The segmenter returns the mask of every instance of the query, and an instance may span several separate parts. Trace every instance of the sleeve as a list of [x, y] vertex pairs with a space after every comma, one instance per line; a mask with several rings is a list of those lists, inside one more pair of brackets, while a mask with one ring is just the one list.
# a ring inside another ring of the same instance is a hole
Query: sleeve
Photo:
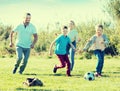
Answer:
[[109, 41], [106, 35], [104, 33], [103, 35], [105, 47], [108, 47], [109, 45]]
[[32, 33], [34, 34], [38, 33], [37, 32], [36, 28], [33, 24]]
[[19, 24], [17, 27], [12, 30], [12, 31], [17, 32], [19, 29]]
[[76, 33], [76, 42], [78, 42], [79, 38], [77, 30]]
[[60, 41], [61, 35], [59, 36], [55, 39], [55, 42], [59, 43], [58, 42]]
[[95, 38], [97, 37], [93, 36], [92, 36], [88, 42], [86, 43], [84, 48], [83, 49], [84, 51], [85, 49], [85, 51], [89, 49], [95, 41]]
[[68, 36], [68, 42], [70, 45], [71, 42], [70, 38]]

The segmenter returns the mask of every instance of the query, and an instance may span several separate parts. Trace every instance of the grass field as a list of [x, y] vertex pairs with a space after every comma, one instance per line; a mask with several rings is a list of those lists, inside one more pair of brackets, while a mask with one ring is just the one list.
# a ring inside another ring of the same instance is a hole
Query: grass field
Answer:
[[[51, 59], [46, 58], [48, 57], [36, 56], [31, 56], [29, 60], [28, 64], [23, 74], [22, 75], [18, 74], [18, 71], [16, 74], [12, 74], [12, 70], [14, 66], [15, 61], [15, 57], [11, 58], [0, 58], [0, 91], [120, 91], [120, 57], [106, 57], [105, 60], [103, 72], [103, 77], [99, 78], [95, 78], [95, 80], [93, 81], [88, 81], [83, 78], [84, 74], [89, 71], [95, 71], [96, 61], [96, 59], [94, 58], [90, 60], [82, 59], [81, 61], [78, 56], [76, 57], [75, 62], [75, 66], [73, 71], [72, 72], [72, 77], [66, 77], [66, 68], [58, 70], [56, 74], [53, 74], [52, 70], [53, 70], [54, 65], [59, 63], [57, 58], [55, 57]], [[23, 84], [27, 77], [35, 77], [41, 79], [44, 84], [44, 86], [42, 87], [28, 87], [24, 85]]]

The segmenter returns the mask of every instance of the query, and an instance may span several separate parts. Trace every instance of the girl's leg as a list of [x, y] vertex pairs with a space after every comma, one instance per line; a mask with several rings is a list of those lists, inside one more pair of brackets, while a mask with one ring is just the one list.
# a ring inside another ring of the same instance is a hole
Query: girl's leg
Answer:
[[104, 60], [103, 59], [101, 55], [101, 50], [95, 50], [95, 52], [94, 52], [96, 57], [97, 57], [98, 60], [96, 68], [96, 72], [99, 74], [101, 74], [101, 72], [103, 65]]
[[101, 51], [100, 55], [101, 53], [101, 62], [100, 69], [100, 73], [101, 75], [102, 71], [104, 64], [104, 51]]

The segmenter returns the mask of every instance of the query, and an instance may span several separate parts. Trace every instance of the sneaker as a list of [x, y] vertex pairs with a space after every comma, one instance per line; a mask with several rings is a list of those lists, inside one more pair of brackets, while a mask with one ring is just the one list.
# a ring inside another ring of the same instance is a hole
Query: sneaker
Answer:
[[19, 71], [19, 74], [21, 74], [23, 73]]
[[56, 64], [53, 70], [53, 73], [56, 73], [57, 71]]
[[94, 75], [97, 77], [102, 77], [102, 75], [96, 72]]
[[14, 68], [13, 73], [14, 75], [16, 72], [17, 68]]
[[71, 75], [67, 75], [67, 77], [71, 77]]

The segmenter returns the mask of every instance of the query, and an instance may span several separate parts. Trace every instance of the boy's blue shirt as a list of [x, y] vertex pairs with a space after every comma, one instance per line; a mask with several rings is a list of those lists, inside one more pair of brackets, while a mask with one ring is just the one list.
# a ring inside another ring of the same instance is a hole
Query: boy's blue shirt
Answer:
[[[87, 50], [94, 44], [97, 37], [96, 35], [93, 35], [89, 42], [87, 42], [84, 48], [83, 49], [83, 50]], [[109, 41], [106, 35], [104, 34], [102, 34], [102, 36], [104, 40], [105, 47], [108, 47], [109, 45]]]
[[55, 54], [61, 55], [65, 55], [66, 53], [66, 51], [67, 45], [71, 43], [70, 38], [67, 36], [62, 35], [58, 36], [55, 40]]

